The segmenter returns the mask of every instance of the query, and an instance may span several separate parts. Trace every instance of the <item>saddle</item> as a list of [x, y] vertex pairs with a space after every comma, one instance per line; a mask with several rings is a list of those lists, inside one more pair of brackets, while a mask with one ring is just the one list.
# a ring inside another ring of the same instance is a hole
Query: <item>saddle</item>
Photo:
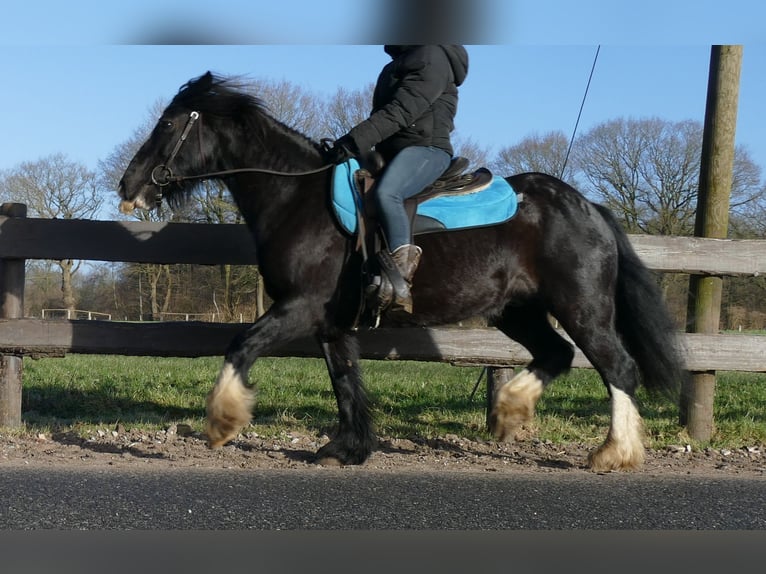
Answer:
[[[491, 172], [485, 168], [480, 168], [472, 173], [464, 173], [471, 162], [465, 157], [457, 156], [452, 159], [448, 167], [436, 181], [411, 198], [405, 200], [405, 206], [410, 206], [416, 210], [418, 205], [437, 196], [450, 196], [474, 193], [487, 188], [492, 182], [493, 176]], [[360, 168], [353, 174], [357, 190], [363, 197], [371, 190], [385, 166], [379, 154], [374, 153], [360, 160]]]

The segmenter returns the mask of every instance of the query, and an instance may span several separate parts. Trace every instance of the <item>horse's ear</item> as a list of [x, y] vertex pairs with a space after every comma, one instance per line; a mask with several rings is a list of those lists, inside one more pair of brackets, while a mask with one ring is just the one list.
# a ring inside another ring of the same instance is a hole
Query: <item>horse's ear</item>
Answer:
[[197, 93], [205, 93], [211, 90], [214, 83], [215, 79], [212, 73], [209, 71], [202, 75], [189, 81], [182, 89], [193, 89]]
[[206, 72], [206, 73], [199, 78], [199, 82], [200, 86], [207, 90], [211, 88], [213, 84], [214, 79], [213, 75], [210, 70]]
[[212, 72], [209, 71], [204, 74], [190, 80], [179, 90], [179, 94], [184, 93], [188, 95], [193, 94], [204, 94], [212, 91], [217, 81], [218, 81]]

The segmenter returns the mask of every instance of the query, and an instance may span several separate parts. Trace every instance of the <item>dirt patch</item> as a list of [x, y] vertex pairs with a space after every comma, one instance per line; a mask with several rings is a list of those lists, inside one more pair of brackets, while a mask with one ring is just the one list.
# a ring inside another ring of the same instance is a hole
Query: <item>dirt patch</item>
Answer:
[[[248, 432], [224, 447], [214, 450], [207, 448], [204, 437], [181, 425], [155, 432], [122, 429], [101, 429], [84, 438], [74, 433], [30, 436], [0, 435], [0, 465], [21, 465], [75, 467], [106, 465], [120, 467], [157, 466], [183, 468], [314, 469], [314, 453], [330, 439], [326, 436], [287, 434], [278, 438], [266, 438]], [[521, 442], [507, 443], [469, 440], [453, 435], [438, 439], [401, 439], [381, 438], [379, 448], [365, 464], [365, 468], [383, 471], [435, 471], [440, 470], [503, 473], [536, 472], [587, 472], [586, 463], [589, 447], [579, 444], [552, 444], [533, 439]], [[648, 450], [645, 467], [639, 472], [655, 475], [676, 475], [765, 477], [766, 473], [766, 453], [763, 445], [729, 449], [694, 450], [684, 445], [660, 450]]]

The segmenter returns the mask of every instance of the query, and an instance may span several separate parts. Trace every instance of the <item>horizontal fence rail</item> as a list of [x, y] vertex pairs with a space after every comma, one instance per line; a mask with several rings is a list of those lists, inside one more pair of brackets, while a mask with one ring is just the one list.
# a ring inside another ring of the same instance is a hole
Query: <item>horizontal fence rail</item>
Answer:
[[58, 260], [65, 259], [165, 264], [175, 263], [213, 265], [225, 264], [240, 265], [255, 265], [257, 261], [254, 243], [246, 226], [237, 224], [211, 224], [67, 220], [0, 217], [0, 259], [43, 259]]
[[[238, 224], [204, 224], [38, 219], [0, 216], [0, 259], [76, 259], [114, 262], [220, 264], [255, 265], [257, 261], [254, 243], [246, 226]], [[702, 238], [637, 235], [630, 235], [630, 241], [640, 257], [649, 268], [661, 272], [673, 272], [722, 276], [757, 276], [766, 273], [766, 240], [729, 240]]]
[[[0, 319], [0, 353], [39, 356], [71, 353], [179, 357], [222, 356], [232, 338], [246, 327], [241, 324], [194, 322], [146, 323], [110, 322], [80, 320]], [[493, 328], [424, 328], [382, 329], [358, 332], [362, 359], [403, 360], [444, 362], [460, 365], [479, 365], [501, 367], [526, 365], [532, 358], [526, 349]], [[766, 337], [747, 335], [722, 335], [682, 334], [681, 347], [688, 369], [694, 371], [722, 370], [731, 371], [766, 372]], [[273, 357], [322, 357], [315, 339], [305, 338], [279, 347], [266, 354]], [[578, 348], [573, 361], [573, 367], [593, 368]]]

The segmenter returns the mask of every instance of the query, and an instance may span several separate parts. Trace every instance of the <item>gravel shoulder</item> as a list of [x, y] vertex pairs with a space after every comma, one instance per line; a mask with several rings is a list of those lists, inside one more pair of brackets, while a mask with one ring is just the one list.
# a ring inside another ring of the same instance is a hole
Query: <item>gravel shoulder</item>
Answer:
[[[207, 447], [203, 436], [181, 425], [154, 432], [103, 428], [84, 438], [73, 433], [29, 436], [0, 433], [0, 466], [29, 465], [37, 467], [78, 468], [102, 466], [140, 468], [182, 468], [315, 469], [314, 453], [330, 439], [326, 436], [287, 434], [278, 438], [266, 438], [248, 432], [222, 448], [212, 450]], [[514, 443], [469, 440], [453, 435], [438, 439], [396, 439], [381, 437], [379, 448], [362, 467], [373, 470], [396, 472], [408, 471], [421, 472], [449, 471], [456, 472], [517, 473], [566, 473], [589, 472], [586, 463], [589, 447], [579, 444], [552, 444], [533, 439]], [[715, 449], [693, 450], [683, 444], [661, 450], [648, 450], [645, 466], [639, 472], [651, 475], [691, 475], [701, 477], [740, 476], [750, 478], [766, 478], [766, 448], [762, 445], [743, 446], [736, 449]]]

